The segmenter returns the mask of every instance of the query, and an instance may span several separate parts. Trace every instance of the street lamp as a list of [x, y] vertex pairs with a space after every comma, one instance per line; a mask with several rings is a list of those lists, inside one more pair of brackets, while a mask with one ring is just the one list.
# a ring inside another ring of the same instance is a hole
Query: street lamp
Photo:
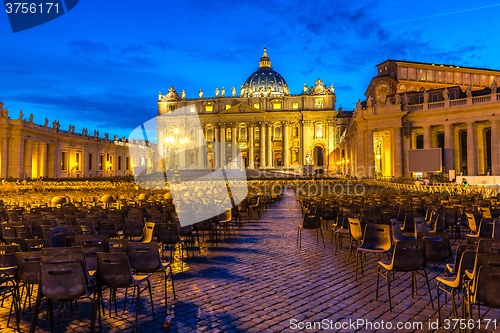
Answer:
[[176, 128], [174, 131], [174, 136], [169, 136], [164, 138], [166, 154], [170, 154], [170, 152], [173, 152], [174, 158], [174, 175], [172, 181], [173, 183], [178, 182], [180, 181], [180, 177], [178, 173], [178, 166], [176, 157], [177, 157], [179, 149], [184, 145], [188, 144], [188, 138], [186, 137], [182, 138], [179, 138], [179, 130]]

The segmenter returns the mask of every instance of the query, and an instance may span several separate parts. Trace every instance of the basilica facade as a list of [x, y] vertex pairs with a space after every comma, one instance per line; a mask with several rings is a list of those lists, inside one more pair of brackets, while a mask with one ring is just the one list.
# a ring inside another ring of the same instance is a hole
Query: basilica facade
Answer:
[[[211, 167], [218, 168], [235, 160], [237, 147], [241, 152], [242, 164], [249, 169], [274, 169], [299, 170], [301, 166], [309, 164], [321, 168], [331, 168], [334, 164], [334, 157], [333, 153], [338, 146], [341, 134], [344, 130], [351, 113], [335, 109], [335, 94], [333, 85], [327, 86], [319, 79], [311, 86], [304, 85], [299, 93], [291, 93], [285, 79], [271, 67], [271, 62], [264, 48], [264, 53], [260, 60], [258, 69], [254, 72], [238, 87], [215, 89], [215, 96], [208, 97], [200, 90], [196, 98], [187, 98], [184, 89], [179, 93], [171, 86], [167, 94], [159, 93], [157, 127], [157, 138], [159, 153], [166, 158], [167, 169], [177, 163], [180, 168], [193, 169]], [[204, 150], [193, 144], [179, 155], [177, 160], [168, 157], [169, 143], [168, 139], [176, 130], [181, 137], [188, 139], [192, 143], [200, 143], [203, 138], [209, 147], [218, 142], [222, 143], [222, 151], [215, 155], [210, 149]], [[180, 126], [171, 122], [169, 117], [161, 117], [182, 108], [188, 108], [191, 113], [199, 116], [201, 131], [193, 131], [187, 126]]]

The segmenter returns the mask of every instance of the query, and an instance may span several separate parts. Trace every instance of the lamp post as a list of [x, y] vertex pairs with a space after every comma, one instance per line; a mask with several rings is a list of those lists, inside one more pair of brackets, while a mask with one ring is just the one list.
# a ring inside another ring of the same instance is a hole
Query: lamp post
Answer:
[[178, 156], [178, 152], [180, 148], [188, 143], [188, 138], [186, 137], [180, 138], [179, 135], [179, 130], [176, 128], [174, 131], [174, 136], [169, 136], [164, 138], [165, 145], [167, 154], [168, 154], [173, 151], [174, 159], [174, 175], [172, 180], [173, 184], [180, 181], [180, 177], [178, 171], [178, 165], [176, 157]]

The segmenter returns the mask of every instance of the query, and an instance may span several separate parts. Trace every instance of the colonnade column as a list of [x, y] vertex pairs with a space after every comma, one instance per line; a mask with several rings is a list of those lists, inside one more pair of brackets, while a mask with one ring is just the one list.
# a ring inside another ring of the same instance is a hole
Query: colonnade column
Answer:
[[[356, 169], [355, 173], [358, 178], [365, 177], [367, 176], [367, 170], [363, 169], [365, 168], [365, 161], [366, 157], [365, 152], [365, 131], [358, 128], [358, 131], [356, 135], [357, 149], [357, 153], [356, 160], [357, 162]], [[341, 159], [341, 153], [339, 153], [339, 162]]]
[[454, 142], [452, 133], [452, 124], [445, 124], [444, 127], [444, 165], [446, 172], [449, 172], [449, 170], [453, 170], [454, 168], [453, 151]]
[[24, 158], [23, 165], [23, 171], [25, 175], [26, 178], [31, 178], [32, 174], [32, 140], [26, 139], [25, 142]]
[[267, 157], [266, 159], [268, 168], [269, 167], [273, 167], [273, 158], [272, 153], [273, 155], [272, 136], [272, 123], [268, 122], [267, 125], [267, 145], [266, 143], [267, 149]]
[[283, 129], [284, 127], [283, 134], [283, 139], [284, 155], [283, 157], [284, 161], [283, 166], [285, 167], [289, 167], [290, 165], [290, 149], [289, 145], [290, 141], [290, 137], [289, 133], [290, 127], [290, 122], [286, 120], [283, 124]]
[[374, 157], [373, 136], [373, 131], [371, 130], [367, 130], [366, 133], [366, 160], [367, 164], [366, 165], [369, 179], [374, 177], [374, 171], [375, 167], [374, 162]]
[[475, 141], [475, 137], [474, 122], [469, 122], [471, 123], [467, 123], [467, 170], [469, 176], [474, 176], [476, 173], [476, 156]]
[[266, 148], [265, 144], [266, 132], [265, 122], [259, 122], [260, 128], [260, 132], [259, 130], [260, 136], [260, 168], [262, 169], [266, 167]]
[[254, 124], [249, 122], [248, 127], [248, 158], [249, 162], [248, 166], [249, 170], [254, 168]]
[[4, 138], [2, 139], [1, 148], [1, 178], [7, 178], [8, 176], [8, 169], [9, 171], [8, 165], [9, 161], [8, 156], [8, 148], [9, 140], [12, 140], [8, 138]]
[[499, 123], [497, 119], [493, 119], [492, 121], [491, 119], [491, 161], [492, 175], [496, 175], [496, 176], [500, 175], [500, 156], [499, 152], [500, 148], [499, 141]]
[[47, 175], [46, 169], [47, 167], [47, 144], [45, 143], [39, 143], [39, 150], [38, 154], [39, 156], [38, 175], [40, 177], [46, 177]]

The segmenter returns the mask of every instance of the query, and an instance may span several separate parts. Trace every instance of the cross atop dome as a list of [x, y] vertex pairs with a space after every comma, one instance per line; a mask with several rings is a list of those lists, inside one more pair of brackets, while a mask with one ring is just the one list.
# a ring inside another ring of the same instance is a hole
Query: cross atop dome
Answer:
[[263, 55], [260, 59], [259, 66], [259, 68], [266, 67], [272, 68], [271, 67], [271, 63], [270, 59], [267, 55], [266, 51], [266, 47], [264, 47], [264, 51]]

